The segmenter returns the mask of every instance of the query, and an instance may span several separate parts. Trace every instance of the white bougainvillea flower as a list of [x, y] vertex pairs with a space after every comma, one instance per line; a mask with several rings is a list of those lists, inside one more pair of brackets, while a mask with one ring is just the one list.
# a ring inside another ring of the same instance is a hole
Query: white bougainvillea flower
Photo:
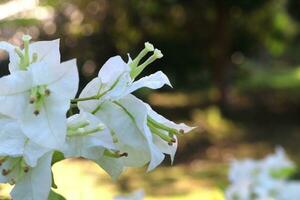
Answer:
[[95, 161], [99, 165], [111, 175], [115, 179], [121, 174], [123, 170], [123, 166], [121, 157], [128, 155], [120, 152], [116, 148], [112, 136], [110, 132], [100, 120], [96, 117], [89, 113], [84, 112], [71, 116], [68, 120], [68, 130], [67, 135], [66, 142], [62, 150], [63, 153], [66, 158], [77, 157], [81, 157]]
[[285, 186], [281, 188], [283, 189], [279, 192], [278, 197], [279, 195], [278, 199], [283, 200], [287, 200], [296, 199], [300, 198], [300, 182], [298, 181], [290, 181], [287, 183], [283, 185]]
[[0, 155], [2, 158], [9, 157], [18, 157], [22, 156], [24, 161], [30, 166], [33, 167], [36, 165], [38, 159], [42, 156], [47, 152], [51, 150], [50, 149], [42, 147], [39, 145], [31, 141], [24, 135], [19, 126], [18, 123], [14, 122], [10, 122], [1, 128], [0, 137], [1, 141], [0, 150]]
[[226, 199], [231, 200], [236, 200], [234, 199], [241, 200], [251, 200], [250, 198], [252, 193], [251, 189], [252, 185], [251, 181], [247, 180], [242, 180], [244, 181], [239, 182], [239, 184], [236, 184], [232, 185], [226, 189], [225, 193]]
[[[156, 89], [161, 88], [164, 84], [171, 86], [168, 78], [163, 72], [159, 71], [149, 76], [144, 77], [136, 81], [134, 81], [137, 75], [148, 65], [157, 59], [163, 57], [160, 51], [156, 49], [150, 44], [146, 42], [145, 48], [139, 56], [133, 61], [130, 59], [129, 63], [125, 63], [120, 56], [116, 56], [109, 59], [103, 66], [100, 70], [97, 78], [93, 79], [83, 90], [78, 100], [79, 102], [79, 107], [89, 112], [96, 112], [97, 107], [103, 102], [109, 100], [116, 100], [121, 98], [133, 92], [138, 89], [143, 87], [147, 87], [152, 89]], [[142, 64], [138, 66], [137, 65], [142, 57], [146, 55], [145, 52], [150, 52], [154, 50], [154, 52], [152, 56]], [[89, 100], [87, 101], [81, 101], [83, 100]]]
[[[194, 129], [183, 124], [178, 125], [164, 118], [156, 113], [146, 104], [132, 95], [127, 95], [127, 96], [117, 101], [103, 103], [100, 108], [95, 114], [98, 117], [114, 132], [119, 142], [117, 144], [120, 150], [128, 152], [128, 158], [124, 159], [125, 166], [143, 166], [149, 162], [148, 171], [153, 169], [159, 165], [164, 159], [164, 154], [170, 154], [172, 162], [177, 148], [177, 140], [176, 136], [180, 133], [187, 132]], [[125, 129], [127, 133], [124, 133]]]
[[254, 198], [257, 199], [275, 199], [282, 200], [293, 199], [297, 199], [300, 197], [299, 193], [300, 185], [300, 181], [291, 181], [287, 180], [294, 170], [295, 166], [292, 161], [288, 159], [283, 149], [281, 148], [276, 148], [276, 153], [268, 156], [261, 160], [256, 160], [248, 159], [240, 161], [236, 160], [231, 163], [229, 174], [229, 178], [231, 185], [227, 188], [226, 193], [226, 199], [241, 199], [250, 200]]
[[[163, 153], [170, 155], [171, 161], [173, 163], [175, 155], [177, 148], [177, 135], [187, 133], [196, 128], [194, 127], [190, 127], [183, 123], [177, 124], [167, 119], [161, 115], [160, 115], [153, 110], [149, 104], [145, 103], [144, 104], [146, 105], [147, 109], [147, 125], [153, 134], [154, 138], [154, 142], [159, 148]], [[169, 141], [168, 137], [173, 138], [174, 138], [175, 142]], [[165, 136], [162, 135], [164, 134]]]
[[0, 122], [1, 127], [0, 138], [1, 143], [0, 148], [0, 183], [9, 183], [15, 186], [11, 194], [14, 200], [34, 200], [47, 199], [50, 189], [52, 180], [51, 177], [51, 160], [52, 154], [51, 150], [40, 146], [29, 140], [23, 133], [18, 123], [14, 120], [0, 115]]
[[[137, 116], [140, 111], [136, 109], [136, 104], [140, 104], [146, 107], [146, 115], [142, 118], [136, 118], [135, 120], [137, 124], [142, 124], [144, 132], [149, 138], [149, 141], [151, 141], [151, 137], [148, 135], [152, 135], [152, 141], [157, 148], [164, 154], [170, 155], [171, 161], [173, 163], [178, 144], [177, 135], [187, 133], [193, 130], [195, 128], [187, 126], [183, 123], [177, 124], [171, 121], [160, 115], [154, 111], [152, 109], [148, 104], [143, 102], [137, 98], [132, 95], [127, 96], [119, 102], [124, 102], [124, 107], [130, 112], [134, 114], [133, 116]], [[158, 163], [154, 164], [154, 162], [152, 166], [150, 162], [149, 169], [155, 168]]]
[[[128, 157], [124, 158], [124, 165], [131, 167], [138, 167], [146, 165], [151, 159], [151, 152], [148, 145], [147, 139], [142, 131], [135, 122], [133, 116], [125, 110], [124, 111], [123, 107], [115, 103], [107, 101], [102, 104], [101, 109], [97, 112], [95, 114], [110, 130], [114, 135], [116, 147], [122, 152], [128, 153]], [[162, 155], [158, 155], [158, 159], [161, 160]], [[143, 114], [143, 109], [141, 109], [141, 113]], [[157, 149], [158, 154], [160, 153]]]
[[[51, 189], [52, 179], [51, 166], [52, 152], [48, 152], [50, 153], [47, 153], [39, 159], [37, 165], [31, 169], [21, 178], [16, 183], [11, 193], [12, 198], [15, 200], [47, 200], [48, 198], [49, 193]], [[15, 164], [12, 164], [13, 168]]]
[[23, 37], [24, 45], [24, 49], [21, 50], [19, 47], [3, 41], [0, 42], [0, 49], [2, 49], [8, 52], [10, 61], [9, 65], [9, 69], [11, 73], [15, 71], [21, 70], [25, 70], [31, 63], [36, 62], [43, 61], [51, 65], [55, 66], [59, 64], [60, 63], [59, 40], [59, 39], [54, 40], [50, 41], [40, 41], [29, 44], [30, 39], [32, 38], [28, 35], [24, 35]]
[[64, 143], [66, 132], [66, 113], [70, 106], [70, 101], [75, 95], [77, 91], [79, 81], [76, 60], [67, 61], [59, 64], [49, 63], [45, 60], [40, 60], [42, 61], [32, 63], [27, 66], [25, 70], [18, 70], [9, 75], [0, 78], [0, 113], [11, 117], [20, 121], [21, 128], [26, 136], [36, 143], [49, 148], [58, 148]]
[[[288, 158], [283, 148], [282, 147], [278, 147], [275, 149], [275, 153], [268, 156], [260, 162], [260, 167], [265, 170], [264, 171], [265, 173], [269, 173], [268, 175], [274, 176], [278, 178], [285, 178], [291, 174], [288, 173], [293, 173], [295, 168], [295, 164]], [[284, 175], [283, 173], [282, 175], [282, 171], [285, 171]]]

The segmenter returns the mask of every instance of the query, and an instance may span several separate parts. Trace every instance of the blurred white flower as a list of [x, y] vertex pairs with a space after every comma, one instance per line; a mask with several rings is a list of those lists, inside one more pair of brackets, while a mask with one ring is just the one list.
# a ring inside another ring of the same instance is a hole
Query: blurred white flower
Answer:
[[294, 170], [295, 166], [293, 162], [288, 158], [282, 148], [278, 147], [276, 150], [275, 154], [269, 155], [265, 159], [259, 160], [254, 160], [248, 159], [240, 161], [235, 160], [231, 163], [228, 177], [231, 183], [231, 184], [227, 189], [225, 193], [228, 200], [275, 200], [300, 199], [300, 182], [294, 181], [288, 181], [287, 179], [291, 174]]

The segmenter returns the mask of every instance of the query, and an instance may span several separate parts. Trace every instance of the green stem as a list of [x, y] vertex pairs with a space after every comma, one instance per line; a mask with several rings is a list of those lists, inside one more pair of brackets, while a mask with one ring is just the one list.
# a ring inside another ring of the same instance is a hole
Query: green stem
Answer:
[[95, 95], [93, 96], [81, 98], [76, 98], [71, 100], [72, 103], [75, 103], [81, 101], [96, 100], [99, 98], [98, 95]]
[[148, 123], [148, 125], [152, 133], [158, 136], [162, 139], [169, 143], [174, 143], [176, 142], [175, 139], [163, 133], [158, 129], [150, 123]]
[[178, 135], [179, 131], [178, 131], [175, 129], [169, 127], [156, 121], [150, 117], [149, 118], [149, 115], [147, 119], [149, 123], [153, 125], [153, 126], [166, 131], [170, 132], [171, 134]]

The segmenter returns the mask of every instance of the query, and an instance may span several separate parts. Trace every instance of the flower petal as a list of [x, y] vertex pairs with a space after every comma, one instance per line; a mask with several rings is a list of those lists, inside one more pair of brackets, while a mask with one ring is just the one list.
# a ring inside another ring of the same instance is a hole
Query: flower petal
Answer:
[[13, 119], [1, 114], [0, 115], [0, 127], [3, 127], [7, 124], [14, 121], [13, 120]]
[[146, 87], [153, 89], [157, 89], [160, 88], [164, 85], [168, 85], [168, 86], [172, 87], [172, 86], [168, 78], [163, 72], [159, 71], [155, 73], [150, 75], [151, 76], [146, 76], [142, 78], [137, 81], [133, 82], [129, 87], [124, 95], [130, 94], [131, 93], [136, 90], [141, 88]]
[[39, 159], [45, 154], [51, 150], [47, 148], [45, 148], [35, 143], [30, 140], [28, 140], [24, 148], [23, 157], [25, 161], [29, 166], [34, 167], [36, 166]]
[[11, 95], [16, 95], [16, 94], [24, 92], [30, 89], [32, 85], [32, 80], [31, 75], [29, 72], [25, 71], [19, 71], [14, 73], [0, 78], [0, 96]]
[[[79, 97], [79, 98], [83, 98], [90, 97], [96, 95], [98, 95], [101, 90], [100, 91], [102, 83], [99, 77], [95, 78], [88, 83], [82, 91]], [[90, 100], [86, 101], [78, 102], [78, 106], [80, 109], [81, 110], [87, 112], [92, 112], [99, 104], [99, 100]]]
[[59, 46], [60, 40], [58, 39], [50, 41], [40, 41], [32, 43], [29, 46], [29, 48], [30, 58], [35, 52], [38, 56], [38, 61], [44, 60], [42, 61], [44, 61], [50, 65], [54, 66], [59, 64], [61, 59], [60, 56]]
[[0, 78], [0, 113], [1, 113], [10, 117], [17, 119], [21, 117], [23, 112], [24, 112], [24, 108], [29, 102], [29, 93], [27, 92], [31, 87], [31, 77], [29, 73], [27, 72], [22, 71], [18, 71], [10, 75]]
[[173, 164], [174, 160], [178, 145], [178, 141], [176, 137], [177, 136], [174, 136], [176, 140], [176, 142], [171, 145], [170, 145], [165, 141], [163, 140], [159, 137], [155, 135], [153, 137], [153, 141], [155, 145], [159, 148], [160, 151], [166, 154], [170, 155], [171, 160], [171, 164]]
[[39, 115], [34, 115], [35, 108], [32, 104], [28, 104], [27, 108], [21, 121], [21, 127], [25, 135], [29, 138], [35, 143], [47, 148], [59, 149], [63, 144], [65, 140], [66, 130], [66, 112], [69, 107], [67, 102], [65, 98], [57, 95], [51, 95], [45, 99], [45, 101], [41, 109]]
[[[110, 149], [115, 149], [115, 144], [114, 146], [113, 140], [108, 129], [105, 128], [104, 130], [96, 132], [92, 134], [86, 135], [78, 135], [68, 136], [65, 144], [62, 151], [64, 153], [65, 157], [84, 157], [85, 153], [88, 152], [90, 148], [95, 147], [104, 147]], [[89, 125], [84, 127], [87, 130], [92, 130], [98, 128], [99, 125], [102, 124], [100, 120], [96, 117], [93, 115], [89, 113], [82, 112], [82, 113], [74, 115], [69, 118], [68, 119], [68, 126], [77, 125], [88, 121]], [[98, 152], [97, 154], [103, 154], [99, 152]]]
[[[79, 80], [77, 67], [75, 58], [71, 60], [67, 61], [60, 64], [54, 65], [50, 65], [50, 64], [43, 61], [32, 64], [30, 68], [29, 67], [29, 72], [31, 73], [33, 81], [33, 86], [44, 85], [52, 85], [52, 87], [56, 87], [55, 89], [59, 90], [59, 92], [63, 92], [59, 95], [66, 94], [69, 96], [74, 97], [76, 93], [78, 88], [78, 84]], [[71, 90], [71, 95], [69, 93]]]
[[161, 152], [159, 148], [158, 148], [154, 145], [153, 140], [152, 134], [147, 125], [147, 108], [143, 102], [134, 96], [132, 95], [128, 95], [120, 100], [119, 102], [134, 118], [135, 123], [136, 125], [146, 138], [148, 146], [150, 150], [151, 158], [148, 168], [148, 172], [152, 170], [160, 164], [163, 160], [165, 156]]
[[129, 73], [130, 71], [130, 67], [124, 62], [120, 56], [113, 56], [115, 57], [111, 57], [102, 67], [99, 72], [98, 76], [101, 80], [103, 84], [110, 84], [110, 86], [124, 73]]
[[87, 151], [83, 157], [94, 161], [102, 168], [111, 176], [113, 180], [115, 180], [120, 176], [124, 169], [124, 159], [122, 158], [114, 158], [108, 157], [103, 155], [104, 149], [102, 148], [103, 151], [100, 155], [99, 151], [101, 148], [94, 147], [89, 149], [89, 153], [87, 155]]
[[1, 127], [0, 136], [1, 145], [0, 146], [0, 155], [3, 156], [11, 156], [13, 157], [22, 156], [24, 149], [25, 144], [26, 142], [26, 138], [23, 134], [19, 126], [16, 122], [11, 122], [5, 125], [6, 126]]
[[147, 107], [148, 111], [148, 115], [153, 119], [158, 122], [163, 124], [171, 128], [173, 128], [179, 131], [179, 130], [183, 130], [185, 134], [186, 133], [189, 132], [196, 128], [197, 127], [193, 127], [187, 126], [187, 125], [183, 123], [177, 124], [171, 121], [160, 115], [154, 111], [152, 109], [149, 104], [145, 103], [145, 104]]
[[0, 105], [3, 105], [1, 106], [0, 107], [0, 113], [6, 115], [15, 119], [20, 119], [22, 116], [24, 112], [24, 109], [28, 103], [29, 99], [29, 94], [24, 93], [20, 93], [15, 95], [9, 96], [0, 96]]
[[111, 176], [113, 180], [115, 180], [121, 175], [124, 170], [124, 163], [123, 158], [112, 158], [104, 156], [100, 157], [102, 158], [94, 159], [94, 161], [102, 168]]
[[101, 109], [95, 114], [100, 120], [104, 122], [107, 127], [113, 132], [119, 141], [115, 145], [119, 148], [121, 152], [125, 152], [128, 153], [128, 157], [123, 159], [126, 166], [140, 167], [144, 165], [150, 161], [150, 151], [147, 144], [147, 141], [144, 135], [139, 129], [136, 124], [134, 120], [124, 109], [117, 105], [113, 103], [109, 102], [105, 102], [101, 107]]
[[12, 198], [15, 200], [47, 200], [50, 191], [52, 179], [51, 176], [51, 166], [52, 152], [50, 152], [43, 156], [38, 162], [37, 166], [31, 169], [21, 180], [17, 182], [11, 193]]
[[69, 100], [75, 97], [76, 94], [78, 89], [79, 80], [78, 67], [77, 69], [76, 59], [72, 59], [72, 60], [67, 61], [60, 64], [57, 68], [59, 68], [63, 72], [62, 75], [53, 82], [48, 85], [48, 87], [53, 95], [56, 95], [63, 96]]

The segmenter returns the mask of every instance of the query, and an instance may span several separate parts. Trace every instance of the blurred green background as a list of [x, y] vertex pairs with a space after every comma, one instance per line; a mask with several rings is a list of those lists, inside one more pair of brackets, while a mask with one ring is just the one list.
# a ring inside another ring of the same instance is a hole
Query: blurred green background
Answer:
[[[84, 87], [88, 81], [95, 77], [102, 65], [109, 57], [120, 54], [125, 60], [128, 52], [134, 57], [143, 47], [144, 41], [149, 41], [164, 52], [164, 58], [148, 67], [143, 74], [147, 75], [158, 70], [163, 70], [170, 78], [175, 89], [165, 88], [158, 91], [142, 90], [136, 94], [154, 106], [157, 111], [175, 121], [183, 121], [198, 128], [193, 133], [180, 138], [180, 145], [174, 166], [170, 167], [168, 159], [161, 168], [145, 175], [144, 169], [129, 170], [115, 183], [106, 174], [91, 163], [83, 160], [68, 160], [54, 166], [55, 176], [61, 193], [71, 200], [88, 199], [109, 199], [113, 196], [143, 188], [148, 199], [197, 199], [220, 200], [224, 199], [222, 192], [227, 185], [227, 172], [228, 162], [234, 158], [243, 158], [247, 156], [259, 158], [270, 152], [278, 145], [283, 146], [287, 151], [292, 159], [299, 162], [300, 138], [300, 28], [300, 1], [296, 0], [177, 0], [42, 0], [0, 0], [0, 40], [6, 40], [19, 45], [22, 34], [26, 33], [32, 35], [33, 40], [46, 40], [61, 38], [61, 51], [63, 60], [77, 58], [81, 78], [80, 89]], [[7, 74], [7, 53], [0, 52], [1, 75]], [[0, 188], [0, 194], [5, 197], [10, 189], [6, 186]]]

